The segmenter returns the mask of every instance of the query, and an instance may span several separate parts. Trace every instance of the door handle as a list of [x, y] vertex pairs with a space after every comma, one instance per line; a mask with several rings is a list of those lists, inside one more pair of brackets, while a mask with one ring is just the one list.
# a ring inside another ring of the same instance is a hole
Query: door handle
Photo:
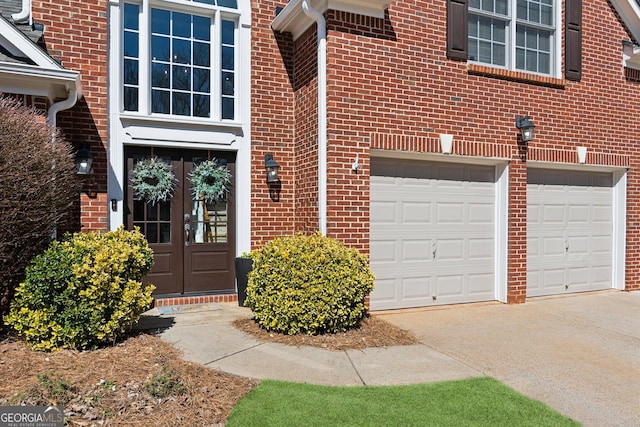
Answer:
[[190, 246], [190, 236], [191, 228], [190, 223], [186, 222], [184, 226], [185, 234], [185, 246]]

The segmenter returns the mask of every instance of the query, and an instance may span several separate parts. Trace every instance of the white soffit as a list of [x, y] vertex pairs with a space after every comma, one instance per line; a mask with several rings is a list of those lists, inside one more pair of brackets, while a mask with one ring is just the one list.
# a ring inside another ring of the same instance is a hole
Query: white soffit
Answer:
[[[638, 42], [640, 41], [640, 6], [636, 0], [611, 0], [612, 5], [614, 6], [629, 31], [631, 36]], [[637, 46], [628, 45], [624, 44], [623, 48], [624, 66], [636, 69], [640, 69], [640, 60], [638, 57], [640, 51]]]
[[[335, 10], [357, 14], [377, 18], [384, 18], [385, 11], [394, 0], [308, 0], [311, 8], [323, 14], [328, 10]], [[292, 33], [294, 41], [316, 22], [306, 15], [302, 9], [302, 0], [291, 0], [280, 12], [273, 21], [271, 26], [273, 30], [281, 32], [288, 32]]]

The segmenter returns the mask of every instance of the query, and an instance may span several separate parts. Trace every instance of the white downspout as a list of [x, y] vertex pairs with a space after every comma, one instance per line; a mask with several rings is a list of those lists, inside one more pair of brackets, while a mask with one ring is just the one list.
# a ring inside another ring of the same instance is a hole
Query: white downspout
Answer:
[[57, 102], [53, 104], [49, 107], [48, 112], [47, 120], [49, 124], [55, 131], [56, 123], [57, 119], [56, 118], [58, 112], [71, 108], [75, 105], [78, 99], [78, 90], [76, 85], [69, 92], [69, 96], [65, 99], [61, 101]]
[[326, 21], [323, 15], [309, 6], [308, 0], [302, 0], [302, 11], [317, 23], [318, 55], [318, 154], [318, 203], [319, 231], [325, 236], [327, 232], [327, 94], [326, 39], [327, 35], [326, 26]]
[[22, 10], [18, 13], [10, 15], [14, 23], [27, 23], [30, 25], [32, 24], [31, 5], [31, 0], [22, 0]]

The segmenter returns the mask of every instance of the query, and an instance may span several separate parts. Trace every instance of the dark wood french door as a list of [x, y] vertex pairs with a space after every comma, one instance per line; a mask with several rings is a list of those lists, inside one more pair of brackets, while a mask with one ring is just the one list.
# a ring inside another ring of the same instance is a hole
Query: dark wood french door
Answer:
[[[198, 197], [193, 197], [190, 180], [190, 173], [199, 162], [214, 158], [227, 167], [232, 175], [232, 183], [235, 178], [235, 153], [138, 147], [129, 147], [126, 151], [127, 166], [126, 217], [125, 222], [128, 228], [139, 227], [154, 252], [154, 267], [145, 280], [156, 285], [155, 295], [170, 295], [190, 293], [221, 292], [231, 292], [235, 290], [234, 269], [235, 245], [235, 208], [233, 183], [225, 200], [208, 203]], [[136, 162], [153, 156], [160, 158], [170, 163], [177, 182], [173, 196], [165, 202], [151, 203], [134, 197], [128, 177]]]

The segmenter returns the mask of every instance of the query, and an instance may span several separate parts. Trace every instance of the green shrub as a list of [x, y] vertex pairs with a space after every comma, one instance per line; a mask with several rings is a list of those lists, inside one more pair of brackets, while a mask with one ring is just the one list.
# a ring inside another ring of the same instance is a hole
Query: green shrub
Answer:
[[288, 334], [305, 333], [311, 335], [340, 332], [357, 326], [366, 313], [365, 298], [373, 289], [374, 277], [370, 270], [367, 258], [356, 250], [348, 248], [338, 241], [316, 233], [309, 236], [298, 234], [294, 236], [278, 238], [251, 253], [253, 269], [249, 276], [245, 305], [253, 310], [257, 322], [266, 329]]
[[39, 350], [52, 350], [58, 347], [81, 349], [90, 349], [113, 341], [124, 334], [139, 318], [140, 314], [148, 308], [152, 300], [153, 285], [144, 286], [140, 280], [152, 269], [153, 253], [144, 237], [138, 230], [126, 231], [122, 226], [119, 230], [103, 234], [93, 233], [77, 233], [65, 236], [64, 240], [52, 242], [48, 250], [35, 258], [27, 269], [25, 281], [20, 284], [6, 320], [27, 342], [33, 348]]

